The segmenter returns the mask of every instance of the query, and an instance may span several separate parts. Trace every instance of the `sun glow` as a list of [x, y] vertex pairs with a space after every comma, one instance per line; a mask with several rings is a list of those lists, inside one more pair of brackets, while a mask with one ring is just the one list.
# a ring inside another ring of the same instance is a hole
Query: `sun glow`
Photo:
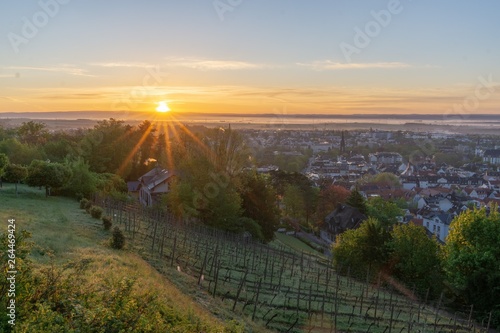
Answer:
[[161, 101], [157, 103], [158, 105], [156, 109], [157, 112], [169, 112], [170, 110], [170, 109], [165, 101]]

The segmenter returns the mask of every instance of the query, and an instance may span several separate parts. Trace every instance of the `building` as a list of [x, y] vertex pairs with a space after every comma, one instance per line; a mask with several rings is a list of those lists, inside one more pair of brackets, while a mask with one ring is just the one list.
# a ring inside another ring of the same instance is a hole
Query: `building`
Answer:
[[371, 163], [378, 164], [396, 164], [400, 165], [403, 161], [401, 154], [393, 152], [380, 152], [373, 154], [369, 154], [369, 160]]
[[174, 174], [165, 169], [158, 167], [156, 167], [150, 171], [139, 178], [140, 185], [139, 186], [139, 199], [140, 203], [144, 206], [152, 206], [159, 201], [160, 197], [168, 192], [170, 187], [170, 183]]
[[498, 165], [500, 165], [500, 149], [487, 149], [489, 150], [485, 150], [483, 156], [483, 162]]
[[345, 204], [339, 204], [336, 209], [325, 217], [325, 222], [323, 226], [320, 231], [320, 237], [324, 240], [330, 243], [335, 240], [336, 235], [340, 234], [347, 230], [352, 229], [357, 229], [360, 225], [367, 217], [358, 210], [358, 209]]

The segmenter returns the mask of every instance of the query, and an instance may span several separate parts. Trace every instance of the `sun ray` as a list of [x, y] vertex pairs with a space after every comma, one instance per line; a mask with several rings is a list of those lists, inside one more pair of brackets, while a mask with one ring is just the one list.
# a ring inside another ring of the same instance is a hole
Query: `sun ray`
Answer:
[[174, 127], [169, 123], [164, 122], [160, 122], [159, 124], [160, 128], [160, 133], [164, 134], [164, 141], [165, 152], [167, 160], [166, 162], [166, 166], [168, 170], [174, 170], [175, 168], [173, 159], [171, 142], [170, 138], [170, 134], [175, 132], [174, 131]]
[[191, 132], [184, 124], [179, 121], [175, 119], [176, 125], [178, 125], [180, 130], [184, 133], [188, 135], [191, 139], [200, 146], [205, 153], [207, 153], [209, 150], [208, 146], [200, 140], [200, 138]]
[[154, 128], [153, 124], [151, 122], [150, 124], [134, 147], [132, 149], [123, 162], [120, 166], [117, 172], [119, 175], [123, 175], [123, 173], [132, 159], [140, 148], [142, 144]]

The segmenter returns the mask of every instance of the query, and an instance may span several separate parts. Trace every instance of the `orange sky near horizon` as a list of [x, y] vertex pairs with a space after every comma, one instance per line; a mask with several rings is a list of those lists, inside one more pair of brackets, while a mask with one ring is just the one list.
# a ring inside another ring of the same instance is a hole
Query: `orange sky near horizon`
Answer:
[[230, 86], [196, 87], [157, 87], [125, 86], [124, 87], [82, 88], [65, 88], [25, 89], [20, 92], [12, 92], [9, 97], [0, 97], [0, 112], [74, 111], [133, 111], [154, 112], [159, 101], [166, 101], [171, 110], [176, 112], [261, 114], [266, 113], [309, 114], [405, 114], [410, 113], [425, 114], [464, 113], [497, 113], [500, 102], [500, 96], [491, 94], [488, 99], [481, 100], [475, 97], [476, 86], [457, 86], [452, 89], [385, 89], [353, 87], [311, 88], [261, 88]]
[[0, 13], [0, 112], [77, 111], [91, 110], [110, 111], [155, 111], [158, 101], [166, 101], [173, 112], [262, 114], [267, 113], [310, 114], [443, 114], [500, 113], [500, 46], [497, 42], [499, 1], [487, 0], [479, 2], [387, 0], [356, 2], [349, 0], [308, 2], [292, 0], [284, 2], [254, 1], [235, 2], [223, 13], [209, 1], [52, 1], [52, 7], [43, 6], [43, 0], [9, 1]]

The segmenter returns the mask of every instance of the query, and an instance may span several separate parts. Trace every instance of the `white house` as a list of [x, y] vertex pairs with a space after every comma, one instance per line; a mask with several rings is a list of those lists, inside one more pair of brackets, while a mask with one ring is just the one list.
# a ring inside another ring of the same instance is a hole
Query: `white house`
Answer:
[[489, 150], [485, 150], [483, 156], [483, 162], [488, 163], [499, 165], [500, 165], [500, 149], [487, 149]]
[[436, 214], [432, 214], [425, 216], [420, 216], [423, 220], [423, 226], [431, 232], [436, 235], [437, 238], [442, 242], [444, 242], [449, 232], [449, 227], [453, 217], [451, 214], [441, 213]]

